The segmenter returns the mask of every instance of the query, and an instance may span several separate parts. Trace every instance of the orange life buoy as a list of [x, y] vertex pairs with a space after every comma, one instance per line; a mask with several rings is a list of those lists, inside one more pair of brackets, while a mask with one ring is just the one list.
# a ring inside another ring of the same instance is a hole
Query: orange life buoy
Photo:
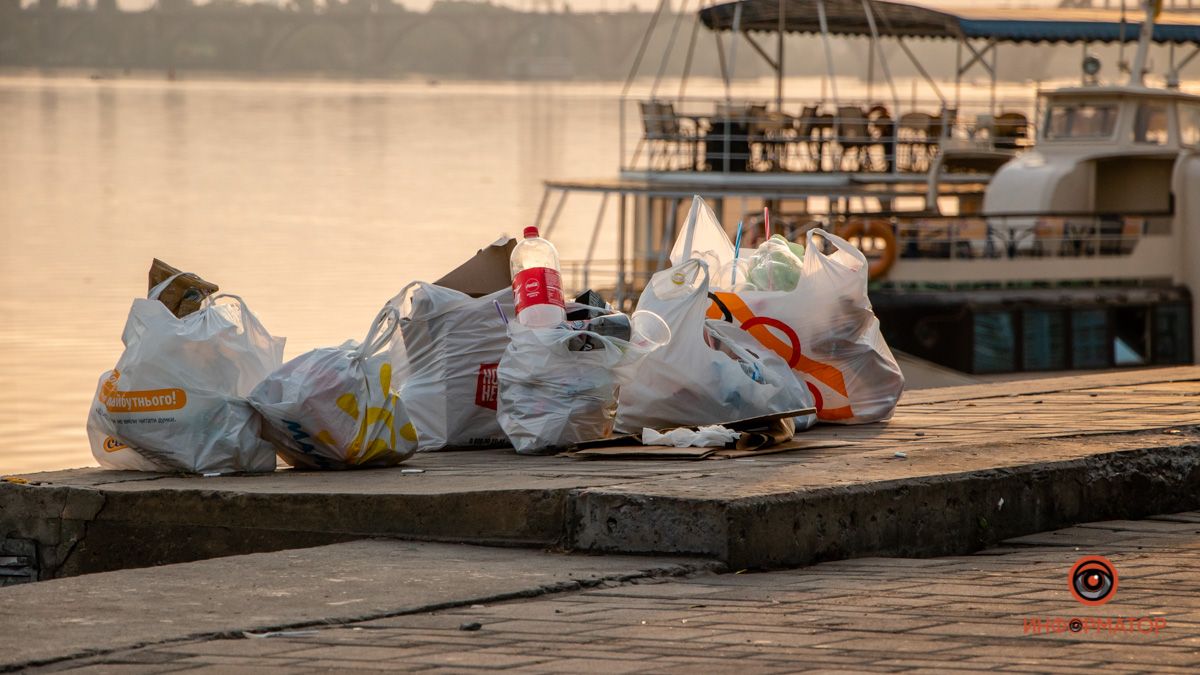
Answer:
[[[867, 256], [869, 262], [868, 269], [869, 279], [874, 280], [884, 277], [894, 264], [898, 253], [896, 238], [890, 223], [885, 220], [854, 220], [841, 227], [838, 235], [852, 243]], [[864, 250], [862, 242], [869, 239], [872, 243], [868, 250]], [[883, 243], [882, 249], [875, 245], [878, 241]]]

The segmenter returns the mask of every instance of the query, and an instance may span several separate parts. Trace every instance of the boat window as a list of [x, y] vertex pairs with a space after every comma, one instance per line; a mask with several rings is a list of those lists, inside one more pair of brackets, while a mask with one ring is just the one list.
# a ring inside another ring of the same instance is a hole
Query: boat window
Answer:
[[1181, 105], [1179, 108], [1181, 143], [1185, 145], [1194, 146], [1200, 146], [1200, 105]]
[[1025, 309], [1022, 317], [1023, 331], [1023, 370], [1060, 370], [1066, 368], [1066, 326], [1065, 315], [1060, 310]]
[[1135, 142], [1164, 145], [1168, 142], [1168, 127], [1167, 108], [1165, 104], [1158, 103], [1152, 104], [1143, 103], [1138, 106], [1135, 121]]
[[1103, 138], [1112, 136], [1117, 116], [1117, 107], [1113, 104], [1098, 105], [1092, 104], [1056, 104], [1048, 108], [1045, 139]]
[[985, 312], [974, 315], [973, 335], [974, 339], [973, 372], [980, 373], [1011, 372], [1015, 370], [1015, 334], [1012, 314], [1008, 312]]
[[1071, 316], [1071, 331], [1072, 367], [1079, 369], [1103, 368], [1111, 365], [1108, 341], [1108, 320], [1106, 311], [1102, 309], [1074, 309]]

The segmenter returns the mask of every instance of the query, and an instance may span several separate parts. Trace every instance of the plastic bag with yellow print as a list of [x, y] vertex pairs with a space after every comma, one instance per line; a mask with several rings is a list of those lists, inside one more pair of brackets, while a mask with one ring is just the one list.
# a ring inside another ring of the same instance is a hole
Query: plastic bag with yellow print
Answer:
[[399, 312], [388, 305], [378, 314], [362, 344], [352, 340], [338, 347], [316, 349], [290, 360], [262, 381], [250, 394], [249, 401], [263, 417], [263, 438], [275, 445], [279, 457], [293, 467], [309, 469], [346, 469], [393, 466], [410, 457], [416, 449], [416, 433], [394, 388], [392, 363], [386, 348], [392, 339], [399, 323]]

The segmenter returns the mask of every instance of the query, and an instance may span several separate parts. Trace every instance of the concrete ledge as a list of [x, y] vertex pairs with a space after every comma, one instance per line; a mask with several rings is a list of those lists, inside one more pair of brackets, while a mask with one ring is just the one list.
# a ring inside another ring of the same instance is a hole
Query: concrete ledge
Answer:
[[1128, 518], [1200, 507], [1200, 367], [1106, 374], [1104, 387], [1096, 376], [961, 388], [913, 397], [889, 423], [856, 427], [818, 427], [801, 438], [849, 441], [851, 445], [723, 461], [583, 461], [551, 457], [520, 457], [502, 450], [417, 455], [406, 467], [423, 473], [389, 470], [331, 473], [283, 471], [264, 476], [199, 478], [82, 469], [26, 476], [31, 484], [0, 483], [0, 544], [13, 539], [22, 551], [36, 546], [40, 579], [383, 536], [410, 539], [533, 547], [565, 547], [608, 553], [682, 554], [712, 557], [738, 567], [777, 567], [865, 555], [935, 555], [971, 551], [1005, 538], [1103, 518]]

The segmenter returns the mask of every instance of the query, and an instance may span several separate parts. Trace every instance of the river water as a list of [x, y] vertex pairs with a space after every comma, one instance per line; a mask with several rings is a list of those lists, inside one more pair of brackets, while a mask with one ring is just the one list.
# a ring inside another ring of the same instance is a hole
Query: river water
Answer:
[[[274, 334], [288, 337], [285, 358], [363, 335], [380, 306], [411, 280], [434, 280], [502, 234], [516, 234], [535, 218], [545, 178], [614, 177], [619, 161], [619, 84], [187, 80], [0, 75], [0, 397], [0, 474], [92, 465], [84, 424], [97, 379], [121, 355], [120, 335], [132, 297], [145, 294], [148, 264], [154, 256], [220, 284], [223, 291], [240, 294]], [[583, 259], [598, 205], [569, 203], [554, 240], [564, 259]], [[597, 255], [610, 259], [616, 251], [612, 227], [601, 231]], [[689, 96], [719, 96], [719, 83], [699, 81], [688, 87]], [[789, 80], [789, 93], [817, 92], [820, 81]], [[1002, 93], [1030, 93], [1026, 85], [1013, 85]], [[769, 81], [753, 88], [770, 97]]]
[[[9, 76], [0, 82], [0, 299], [0, 473], [92, 465], [84, 424], [99, 374], [113, 366], [121, 351], [120, 335], [132, 297], [145, 294], [148, 265], [154, 256], [221, 284], [222, 290], [240, 294], [274, 334], [288, 337], [285, 358], [363, 335], [380, 306], [411, 280], [433, 280], [502, 234], [517, 234], [536, 214], [543, 178], [612, 175], [618, 162], [617, 90], [613, 85], [487, 84], [106, 80]], [[555, 238], [563, 258], [582, 257], [591, 220]], [[612, 239], [601, 237], [602, 252], [612, 250]]]

